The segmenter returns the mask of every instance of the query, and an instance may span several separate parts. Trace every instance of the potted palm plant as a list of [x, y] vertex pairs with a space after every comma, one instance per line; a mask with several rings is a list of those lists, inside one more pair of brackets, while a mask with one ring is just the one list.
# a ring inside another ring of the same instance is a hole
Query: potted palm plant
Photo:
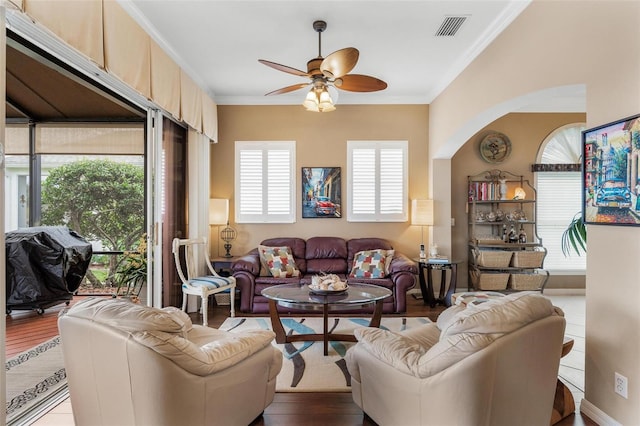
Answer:
[[146, 281], [147, 275], [147, 263], [146, 252], [147, 246], [145, 233], [140, 238], [137, 248], [133, 251], [125, 251], [122, 261], [117, 270], [117, 289], [114, 297], [119, 296], [137, 301], [140, 291]]
[[586, 253], [586, 246], [587, 242], [586, 227], [583, 221], [582, 215], [581, 213], [577, 213], [563, 233], [562, 236], [562, 250], [565, 257], [570, 255], [573, 250], [579, 257], [583, 252]]

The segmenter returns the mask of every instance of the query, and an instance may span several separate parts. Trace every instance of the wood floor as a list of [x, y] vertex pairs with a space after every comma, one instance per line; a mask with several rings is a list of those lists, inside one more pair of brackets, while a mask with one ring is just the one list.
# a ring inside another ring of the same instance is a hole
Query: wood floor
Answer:
[[[274, 401], [265, 411], [263, 416], [255, 420], [251, 426], [297, 426], [302, 425], [309, 426], [330, 424], [335, 426], [348, 425], [374, 426], [375, 422], [365, 416], [352, 399], [350, 393], [276, 393]], [[57, 335], [57, 316], [66, 306], [63, 304], [47, 309], [42, 316], [30, 311], [16, 311], [6, 317], [6, 354], [7, 358], [29, 349]], [[436, 320], [443, 307], [432, 308], [426, 307], [420, 301], [408, 296], [408, 307], [406, 316], [424, 316]], [[596, 426], [595, 422], [579, 413], [566, 418], [556, 425], [563, 426]], [[209, 325], [217, 328], [228, 316], [228, 307], [213, 307], [209, 314]], [[202, 319], [198, 314], [192, 314], [193, 321], [198, 324]], [[75, 297], [71, 304], [77, 302], [81, 298]]]
[[[39, 315], [33, 311], [13, 311], [10, 315], [6, 315], [6, 358], [8, 359], [18, 354], [28, 350], [58, 335], [57, 319], [60, 312], [68, 306], [64, 303], [45, 309], [44, 314]], [[69, 304], [77, 302], [81, 298], [75, 297]]]

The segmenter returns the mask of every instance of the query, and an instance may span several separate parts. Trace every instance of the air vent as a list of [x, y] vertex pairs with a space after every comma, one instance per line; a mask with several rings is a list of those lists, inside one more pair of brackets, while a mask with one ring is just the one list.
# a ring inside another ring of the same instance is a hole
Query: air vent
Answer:
[[466, 20], [468, 16], [446, 16], [444, 20], [434, 36], [441, 37], [451, 37], [455, 36], [462, 25]]

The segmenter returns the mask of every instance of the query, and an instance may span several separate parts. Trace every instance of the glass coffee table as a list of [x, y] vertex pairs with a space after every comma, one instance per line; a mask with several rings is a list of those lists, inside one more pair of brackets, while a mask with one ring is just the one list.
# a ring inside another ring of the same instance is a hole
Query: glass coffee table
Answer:
[[[328, 355], [328, 341], [356, 341], [355, 336], [347, 334], [336, 334], [328, 332], [328, 319], [329, 313], [362, 308], [375, 305], [369, 327], [379, 327], [382, 315], [383, 299], [392, 295], [391, 290], [380, 286], [361, 284], [349, 284], [347, 291], [336, 294], [318, 294], [311, 291], [307, 285], [286, 284], [273, 286], [262, 290], [262, 295], [269, 299], [269, 308], [272, 327], [276, 335], [276, 342], [280, 344], [301, 341], [324, 341], [324, 355]], [[323, 318], [323, 334], [286, 335], [278, 310], [278, 306], [300, 310], [322, 312]]]

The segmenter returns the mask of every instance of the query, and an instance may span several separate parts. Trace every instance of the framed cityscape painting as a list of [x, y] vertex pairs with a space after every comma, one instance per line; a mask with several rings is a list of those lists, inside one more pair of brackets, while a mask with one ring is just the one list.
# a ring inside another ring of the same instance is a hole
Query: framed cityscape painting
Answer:
[[341, 171], [340, 167], [302, 167], [302, 218], [341, 218]]
[[640, 226], [640, 114], [582, 131], [583, 153], [583, 221], [587, 224], [600, 224]]

